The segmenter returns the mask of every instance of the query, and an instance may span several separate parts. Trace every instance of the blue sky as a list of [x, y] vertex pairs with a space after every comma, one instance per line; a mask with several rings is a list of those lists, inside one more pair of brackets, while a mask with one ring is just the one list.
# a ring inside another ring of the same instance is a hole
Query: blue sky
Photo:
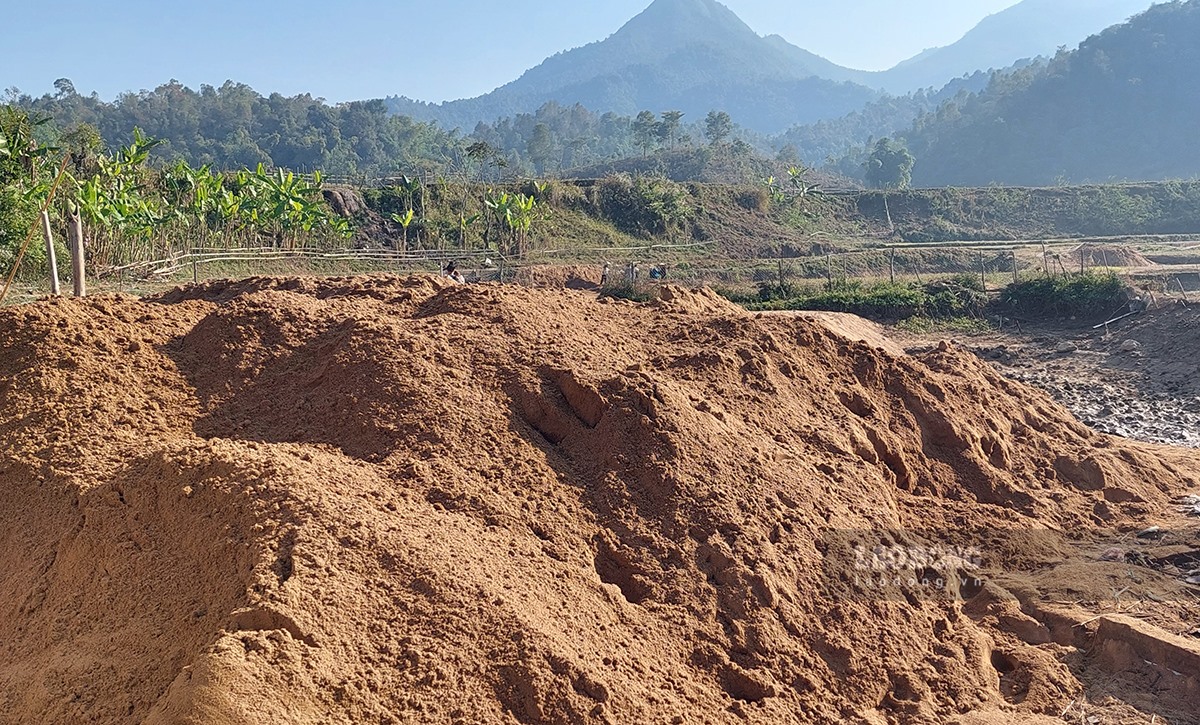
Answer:
[[[335, 2], [260, 0], [128, 0], [124, 2], [57, 0], [47, 5], [18, 0], [4, 10], [6, 25], [26, 31], [7, 34], [0, 48], [0, 88], [17, 87], [36, 96], [51, 91], [55, 78], [70, 78], [81, 93], [98, 92], [106, 100], [123, 91], [149, 89], [174, 77], [191, 87], [237, 79], [264, 93], [276, 91], [290, 95], [305, 92], [334, 101], [397, 95], [435, 101], [479, 95], [513, 79], [551, 54], [606, 37], [648, 5], [650, 0], [561, 0], [545, 3], [498, 3], [481, 0], [342, 0]], [[864, 69], [884, 69], [927, 48], [954, 42], [985, 16], [1015, 4], [1017, 0], [724, 0], [727, 5], [760, 34], [777, 33], [796, 44], [841, 64]]]

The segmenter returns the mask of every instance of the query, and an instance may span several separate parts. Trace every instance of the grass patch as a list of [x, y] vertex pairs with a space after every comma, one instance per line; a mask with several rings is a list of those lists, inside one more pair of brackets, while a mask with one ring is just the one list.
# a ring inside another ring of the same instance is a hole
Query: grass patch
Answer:
[[1079, 317], [1090, 318], [1102, 316], [1117, 308], [1125, 301], [1124, 286], [1117, 275], [1110, 273], [1088, 273], [1067, 277], [1040, 277], [1012, 284], [1002, 291], [999, 304], [1006, 313], [1018, 317], [1034, 318], [1039, 317]]
[[760, 289], [760, 300], [746, 302], [743, 296], [731, 297], [731, 301], [742, 304], [752, 311], [781, 310], [820, 310], [852, 313], [869, 318], [887, 321], [905, 320], [916, 317], [936, 319], [972, 316], [982, 314], [986, 307], [987, 299], [978, 280], [965, 276], [929, 282], [925, 284], [884, 282], [869, 284], [849, 282], [834, 285], [831, 289], [818, 289], [798, 290], [785, 285], [782, 291], [778, 285], [763, 285]]

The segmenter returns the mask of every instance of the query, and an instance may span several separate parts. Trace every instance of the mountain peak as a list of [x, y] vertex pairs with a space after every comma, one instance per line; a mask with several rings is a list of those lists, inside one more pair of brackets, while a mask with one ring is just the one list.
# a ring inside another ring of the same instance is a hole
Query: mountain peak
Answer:
[[686, 38], [691, 41], [701, 38], [714, 38], [722, 35], [757, 36], [734, 12], [716, 0], [654, 0], [643, 12], [633, 18], [617, 32], [617, 36], [643, 31], [652, 33], [664, 40], [670, 38]]
[[646, 12], [681, 14], [699, 14], [707, 16], [722, 12], [733, 13], [727, 7], [715, 0], [655, 0], [647, 7]]
[[[470, 128], [479, 122], [533, 110], [548, 102], [569, 105], [579, 104], [594, 111], [632, 115], [647, 109], [673, 109], [685, 113], [689, 119], [703, 119], [710, 110], [726, 110], [749, 128], [766, 134], [799, 123], [848, 114], [878, 95], [869, 88], [822, 79], [772, 41], [762, 38], [718, 0], [656, 0], [609, 37], [553, 56], [488, 95], [425, 109], [424, 117], [437, 119], [446, 125]], [[814, 56], [803, 58], [810, 66], [816, 63]]]

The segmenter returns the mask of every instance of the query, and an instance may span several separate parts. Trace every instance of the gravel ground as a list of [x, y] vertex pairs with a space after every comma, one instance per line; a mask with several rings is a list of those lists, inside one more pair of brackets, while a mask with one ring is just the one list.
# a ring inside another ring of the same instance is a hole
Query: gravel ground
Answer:
[[1036, 349], [1014, 353], [1010, 346], [973, 348], [975, 352], [992, 363], [1007, 376], [1043, 389], [1068, 408], [1084, 423], [1100, 431], [1134, 439], [1200, 448], [1200, 396], [1185, 397], [1157, 391], [1143, 381], [1122, 376], [1103, 366], [1104, 353], [1079, 351], [1068, 353], [1037, 354]]
[[[1175, 306], [1142, 314], [1100, 331], [1082, 325], [1045, 325], [1019, 333], [995, 333], [961, 338], [957, 342], [986, 360], [1007, 376], [1043, 389], [1086, 424], [1103, 432], [1138, 440], [1200, 448], [1200, 306]], [[910, 350], [927, 348], [945, 336], [891, 334]]]

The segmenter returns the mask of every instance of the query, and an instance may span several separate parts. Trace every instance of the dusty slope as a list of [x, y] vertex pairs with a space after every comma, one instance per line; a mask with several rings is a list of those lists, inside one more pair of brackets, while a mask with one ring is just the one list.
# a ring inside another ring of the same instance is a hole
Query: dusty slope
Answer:
[[[966, 533], [1040, 526], [1080, 533], [1137, 518], [1197, 483], [1197, 467], [1173, 451], [1121, 443], [1089, 432], [1042, 394], [1002, 379], [974, 357], [948, 348], [918, 359], [888, 355], [796, 317], [750, 318], [711, 295], [678, 292], [659, 304], [600, 303], [586, 293], [481, 286], [444, 288], [436, 279], [253, 280], [180, 291], [153, 302], [121, 297], [54, 301], [0, 312], [0, 721], [232, 722], [946, 722], [967, 711], [1060, 713], [1081, 686], [1050, 644], [1028, 645], [996, 626], [996, 607], [927, 596], [881, 597], [858, 591], [831, 551], [847, 530], [916, 528]], [[1035, 564], [1053, 551], [1007, 551], [1006, 565]], [[1030, 624], [1018, 610], [999, 620]]]

